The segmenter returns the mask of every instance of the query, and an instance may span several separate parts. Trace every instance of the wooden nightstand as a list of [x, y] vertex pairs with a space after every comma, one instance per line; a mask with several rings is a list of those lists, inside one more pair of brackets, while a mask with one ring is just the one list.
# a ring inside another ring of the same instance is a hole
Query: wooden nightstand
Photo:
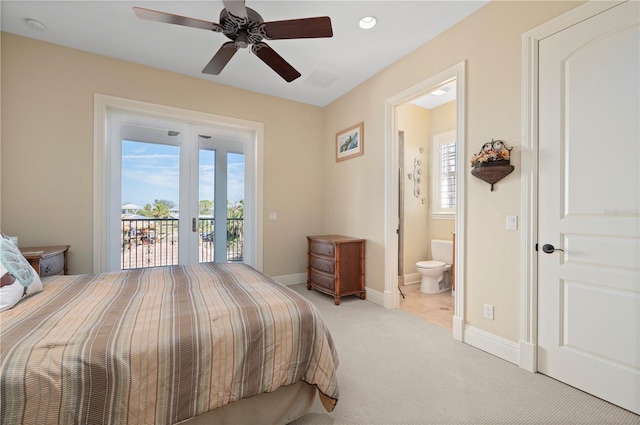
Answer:
[[59, 246], [29, 247], [19, 248], [23, 255], [41, 277], [56, 275], [64, 275], [68, 274], [67, 254], [70, 247], [69, 245], [63, 245]]

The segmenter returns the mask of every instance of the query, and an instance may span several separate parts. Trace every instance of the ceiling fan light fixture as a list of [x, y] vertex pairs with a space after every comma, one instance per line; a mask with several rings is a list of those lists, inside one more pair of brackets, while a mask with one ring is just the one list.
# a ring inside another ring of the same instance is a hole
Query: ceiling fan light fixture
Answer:
[[372, 29], [377, 23], [377, 18], [373, 16], [364, 16], [359, 22], [359, 24], [360, 28], [365, 29]]
[[237, 47], [240, 48], [247, 48], [250, 44], [248, 35], [246, 30], [242, 30], [238, 31], [237, 36], [235, 42]]

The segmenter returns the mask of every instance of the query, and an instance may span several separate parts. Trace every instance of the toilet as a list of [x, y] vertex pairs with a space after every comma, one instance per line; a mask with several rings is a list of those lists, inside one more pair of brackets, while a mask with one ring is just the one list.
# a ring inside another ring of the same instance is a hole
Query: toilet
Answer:
[[453, 262], [453, 242], [445, 240], [431, 240], [431, 249], [433, 260], [427, 261], [421, 261], [416, 263], [417, 272], [421, 275], [421, 284], [420, 291], [423, 293], [437, 293], [446, 291], [450, 289], [450, 285], [444, 285], [441, 289], [441, 284], [445, 271], [450, 270]]

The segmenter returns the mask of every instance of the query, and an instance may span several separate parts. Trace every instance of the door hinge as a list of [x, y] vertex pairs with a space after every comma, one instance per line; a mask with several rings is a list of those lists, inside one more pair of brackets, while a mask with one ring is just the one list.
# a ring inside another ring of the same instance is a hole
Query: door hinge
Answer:
[[196, 232], [197, 230], [197, 224], [195, 216], [193, 219], [192, 217], [192, 232]]
[[536, 243], [535, 246], [535, 250], [537, 253], [538, 249], [538, 243]]

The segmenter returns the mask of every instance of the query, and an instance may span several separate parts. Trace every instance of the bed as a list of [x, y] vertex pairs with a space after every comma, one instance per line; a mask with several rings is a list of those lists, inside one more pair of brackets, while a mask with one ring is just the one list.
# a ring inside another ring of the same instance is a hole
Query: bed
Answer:
[[245, 264], [202, 263], [197, 265], [160, 267], [110, 273], [47, 277], [42, 279], [43, 291], [22, 300], [11, 309], [0, 312], [0, 424], [133, 424], [287, 423], [305, 414], [317, 395], [327, 411], [332, 411], [338, 400], [336, 373], [338, 358], [330, 333], [316, 308], [300, 295]]

